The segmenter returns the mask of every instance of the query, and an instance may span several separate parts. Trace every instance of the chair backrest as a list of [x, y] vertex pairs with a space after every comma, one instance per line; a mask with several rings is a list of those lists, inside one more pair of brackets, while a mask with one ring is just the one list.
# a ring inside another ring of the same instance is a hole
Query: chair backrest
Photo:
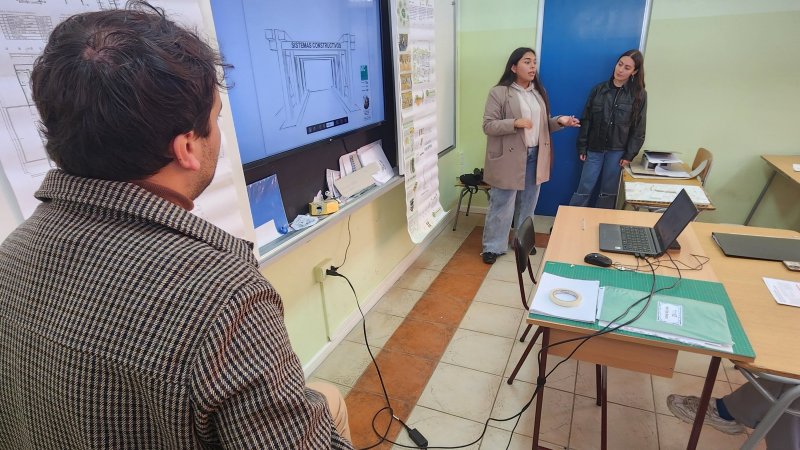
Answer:
[[713, 159], [713, 154], [707, 149], [700, 147], [697, 152], [692, 166], [693, 170], [699, 166], [703, 161], [707, 161], [706, 166], [699, 175], [702, 185], [705, 185], [712, 165]]
[[518, 280], [522, 303], [526, 310], [529, 309], [525, 288], [523, 275], [527, 270], [528, 276], [534, 283], [536, 283], [530, 262], [530, 254], [535, 246], [535, 232], [532, 217], [527, 217], [516, 231], [516, 235], [513, 242], [513, 246], [515, 254], [515, 258], [518, 275]]

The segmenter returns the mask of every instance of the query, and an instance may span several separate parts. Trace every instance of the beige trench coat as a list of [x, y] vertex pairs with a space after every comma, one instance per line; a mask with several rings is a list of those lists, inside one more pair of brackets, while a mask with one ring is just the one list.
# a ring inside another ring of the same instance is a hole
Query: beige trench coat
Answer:
[[[524, 141], [524, 129], [514, 129], [514, 120], [522, 117], [519, 96], [511, 87], [501, 86], [492, 87], [486, 102], [483, 121], [483, 129], [487, 137], [487, 141], [483, 181], [494, 187], [511, 190], [524, 190], [527, 154], [527, 148]], [[552, 163], [552, 153], [550, 133], [564, 128], [557, 123], [557, 117], [548, 118], [544, 102], [538, 92], [534, 90], [534, 94], [540, 105], [541, 116], [539, 134], [539, 148], [537, 166], [536, 183], [541, 184], [549, 180]]]

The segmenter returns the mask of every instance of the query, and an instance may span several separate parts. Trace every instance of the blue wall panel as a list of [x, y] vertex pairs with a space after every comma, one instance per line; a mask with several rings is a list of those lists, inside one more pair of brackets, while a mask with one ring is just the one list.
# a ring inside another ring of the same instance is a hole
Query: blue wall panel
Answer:
[[[626, 50], [639, 47], [645, 20], [646, 0], [544, 0], [543, 24], [541, 28], [540, 77], [549, 95], [552, 115], [571, 115], [580, 116], [589, 92], [593, 86], [611, 76], [617, 57]], [[542, 186], [536, 214], [554, 216], [560, 204], [567, 204], [577, 185], [581, 169], [575, 144], [578, 134], [578, 129], [566, 129], [553, 134], [554, 161], [551, 180]]]

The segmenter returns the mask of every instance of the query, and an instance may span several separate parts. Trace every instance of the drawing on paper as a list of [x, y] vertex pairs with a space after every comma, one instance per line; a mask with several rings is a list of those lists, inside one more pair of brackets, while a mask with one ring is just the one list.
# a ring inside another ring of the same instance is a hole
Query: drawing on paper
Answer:
[[6, 40], [46, 40], [53, 27], [51, 16], [40, 16], [32, 14], [20, 13], [0, 13], [0, 30]]
[[[17, 105], [1, 105], [0, 114], [10, 136], [19, 161], [24, 172], [31, 175], [42, 175], [54, 166], [47, 157], [44, 147], [45, 139], [39, 129], [40, 119], [32, 98], [30, 83], [30, 76], [34, 61], [37, 55], [27, 54], [11, 54], [10, 58], [20, 87], [24, 95], [24, 103]], [[31, 126], [32, 122], [36, 126]]]

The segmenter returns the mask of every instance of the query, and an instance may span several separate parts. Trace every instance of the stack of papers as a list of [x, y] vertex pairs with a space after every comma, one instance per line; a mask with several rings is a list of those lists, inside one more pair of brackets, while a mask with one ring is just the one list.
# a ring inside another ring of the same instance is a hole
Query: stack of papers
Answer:
[[644, 157], [649, 164], [664, 164], [679, 163], [683, 161], [674, 153], [670, 152], [644, 151]]
[[[643, 315], [633, 323], [621, 328], [623, 330], [662, 338], [721, 351], [733, 352], [733, 342], [724, 307], [720, 305], [679, 297], [656, 294], [651, 300]], [[640, 303], [625, 314], [626, 309], [637, 301], [650, 294], [646, 292], [614, 287], [603, 287], [602, 302], [598, 319], [598, 326], [617, 326], [634, 318], [641, 310], [645, 303]]]
[[668, 184], [635, 182], [625, 182], [625, 195], [627, 201], [636, 201], [666, 203], [671, 203], [681, 190], [685, 189], [693, 203], [697, 205], [709, 205], [710, 201], [702, 187], [691, 185]]
[[676, 178], [689, 178], [690, 174], [684, 170], [678, 165], [666, 164], [668, 165], [660, 165], [656, 166], [654, 171], [656, 175], [661, 176]]
[[[599, 281], [593, 280], [580, 280], [562, 277], [548, 273], [544, 273], [539, 281], [537, 290], [531, 303], [530, 311], [535, 314], [539, 314], [577, 321], [594, 323], [597, 317], [597, 310], [599, 287]], [[577, 293], [581, 296], [580, 305], [573, 307], [559, 306], [550, 299], [551, 292], [559, 289], [566, 289]]]
[[648, 168], [645, 159], [643, 158], [635, 161], [625, 167], [626, 172], [634, 178], [661, 179], [665, 177], [679, 179], [689, 179], [696, 178], [705, 168], [708, 162], [704, 160], [695, 168], [690, 173], [682, 169], [683, 164], [672, 164], [658, 165], [653, 168]]

